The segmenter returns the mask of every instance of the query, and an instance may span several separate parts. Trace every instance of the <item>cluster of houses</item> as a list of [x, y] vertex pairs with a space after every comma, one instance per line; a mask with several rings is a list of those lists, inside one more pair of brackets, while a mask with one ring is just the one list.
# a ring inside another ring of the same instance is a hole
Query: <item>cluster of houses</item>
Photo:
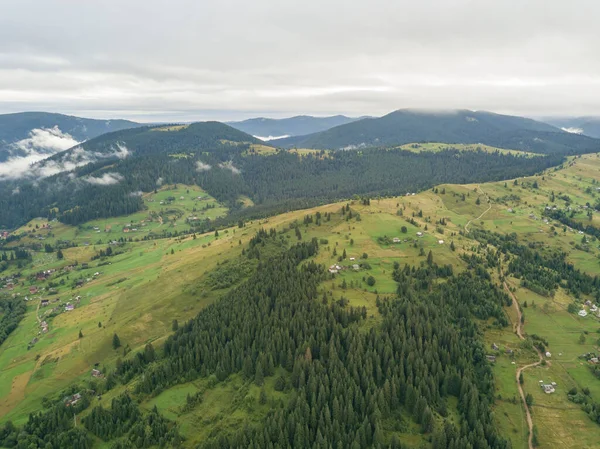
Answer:
[[[487, 356], [486, 354], [486, 359], [490, 362], [494, 363], [496, 360], [497, 355], [493, 354], [488, 354]], [[514, 355], [514, 350], [509, 348], [504, 349], [505, 354], [506, 354], [510, 356]], [[498, 351], [499, 353], [500, 349], [499, 347], [496, 343], [492, 343], [491, 348], [494, 351]]]
[[9, 234], [9, 232], [7, 231], [0, 231], [0, 239], [4, 239], [8, 238]]
[[546, 383], [542, 380], [539, 381], [540, 386], [545, 393], [547, 394], [551, 394], [555, 392], [557, 387], [557, 383], [555, 382]]
[[585, 308], [585, 307], [581, 309], [577, 314], [581, 317], [585, 317], [590, 313], [600, 317], [600, 306], [593, 304], [590, 300], [586, 300], [585, 302], [585, 306], [587, 306], [589, 310], [589, 313]]
[[41, 321], [40, 325], [41, 329], [41, 333], [47, 333], [49, 329], [49, 326], [47, 322], [45, 321]]
[[600, 363], [598, 355], [596, 353], [590, 352], [591, 353], [586, 353], [579, 356], [579, 358], [583, 359], [590, 363], [591, 364], [595, 365]]
[[[331, 265], [328, 270], [330, 273], [335, 274], [339, 273], [341, 271], [346, 270], [350, 268], [355, 271], [359, 271], [360, 269], [360, 265], [355, 263], [349, 267], [345, 266], [341, 266], [337, 264]], [[352, 257], [351, 256], [350, 261], [354, 261], [355, 259], [356, 258]]]
[[64, 404], [68, 407], [76, 405], [82, 397], [80, 393], [76, 393], [72, 395], [64, 397], [63, 400]]

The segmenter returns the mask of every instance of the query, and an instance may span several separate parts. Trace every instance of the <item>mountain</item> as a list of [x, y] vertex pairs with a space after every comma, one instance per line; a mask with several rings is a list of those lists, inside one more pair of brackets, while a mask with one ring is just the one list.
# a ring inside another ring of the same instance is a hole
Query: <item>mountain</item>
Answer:
[[141, 126], [140, 124], [126, 120], [100, 120], [83, 118], [54, 113], [40, 112], [25, 112], [21, 113], [5, 114], [0, 115], [0, 162], [13, 158], [20, 158], [27, 157], [26, 163], [34, 162], [47, 156], [71, 147], [81, 142], [108, 132]]
[[587, 137], [565, 132], [549, 124], [522, 117], [510, 116], [481, 111], [458, 110], [437, 112], [403, 109], [395, 111], [380, 118], [367, 118], [343, 125], [338, 126], [322, 132], [274, 140], [272, 144], [285, 148], [348, 149], [376, 146], [389, 146], [417, 142], [436, 142], [473, 144], [480, 143], [498, 147], [541, 153], [559, 153], [568, 154], [592, 152], [600, 150], [600, 141]]
[[553, 118], [545, 119], [544, 121], [565, 131], [578, 134], [582, 134], [591, 137], [600, 138], [600, 117], [579, 117], [575, 118], [569, 117], [571, 118]]
[[[228, 223], [237, 223], [241, 220], [264, 217], [276, 212], [303, 208], [357, 195], [399, 195], [450, 182], [478, 182], [493, 179], [508, 179], [525, 176], [559, 164], [564, 160], [561, 155], [534, 158], [517, 155], [473, 151], [462, 153], [456, 150], [417, 153], [374, 148], [360, 152], [343, 151], [325, 156], [319, 152], [298, 155], [291, 152], [270, 150], [253, 137], [222, 123], [206, 122], [187, 125], [146, 126], [104, 134], [31, 165], [16, 167], [0, 183], [0, 228], [14, 228], [38, 216], [76, 225], [95, 219], [134, 213], [144, 209], [141, 192], [150, 192], [163, 185], [197, 185], [229, 209]], [[210, 230], [215, 224], [203, 221], [198, 230]], [[243, 197], [252, 200], [253, 206], [245, 207]]]
[[339, 115], [327, 117], [322, 117], [306, 116], [302, 115], [283, 119], [256, 118], [235, 122], [228, 122], [227, 124], [242, 131], [265, 140], [275, 137], [304, 135], [324, 131], [333, 127], [350, 123], [359, 119]]

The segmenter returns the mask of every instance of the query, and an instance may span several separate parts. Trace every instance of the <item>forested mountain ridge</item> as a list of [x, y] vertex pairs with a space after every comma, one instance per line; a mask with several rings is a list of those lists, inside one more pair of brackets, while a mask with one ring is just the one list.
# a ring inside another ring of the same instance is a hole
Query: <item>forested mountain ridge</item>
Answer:
[[326, 130], [333, 127], [359, 120], [359, 118], [348, 117], [341, 115], [326, 117], [318, 117], [302, 115], [288, 118], [278, 119], [265, 118], [263, 117], [234, 122], [227, 122], [228, 125], [252, 135], [259, 136], [264, 138], [269, 137], [294, 136], [310, 134]]
[[[19, 152], [19, 147], [29, 144], [39, 150], [48, 150], [44, 145], [49, 145], [51, 150], [53, 142], [48, 142], [49, 138], [59, 138], [70, 137], [72, 141], [80, 142], [114, 131], [142, 126], [141, 124], [126, 120], [106, 120], [90, 119], [54, 113], [40, 112], [22, 112], [24, 113], [0, 114], [0, 161], [6, 160], [9, 156]], [[39, 133], [43, 130], [49, 130], [56, 131], [53, 136], [37, 136], [31, 134]], [[31, 142], [26, 141], [32, 138]]]
[[274, 140], [272, 144], [286, 148], [349, 149], [366, 147], [399, 145], [416, 142], [435, 142], [475, 144], [480, 143], [496, 147], [541, 153], [577, 154], [597, 151], [600, 147], [600, 141], [588, 137], [568, 133], [548, 124], [525, 118], [496, 114], [488, 112], [461, 110], [442, 112], [431, 112], [402, 109], [378, 118], [368, 118], [335, 127], [319, 133]]

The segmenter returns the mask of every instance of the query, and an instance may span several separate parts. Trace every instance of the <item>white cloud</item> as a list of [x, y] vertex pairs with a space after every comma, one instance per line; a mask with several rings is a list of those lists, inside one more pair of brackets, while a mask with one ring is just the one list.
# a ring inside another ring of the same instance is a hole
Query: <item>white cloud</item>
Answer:
[[563, 127], [562, 130], [567, 132], [570, 133], [579, 134], [583, 134], [583, 129], [574, 127]]
[[164, 181], [165, 180], [161, 177], [159, 177], [156, 182], [156, 185], [159, 187], [163, 185]]
[[207, 171], [211, 169], [212, 168], [211, 165], [204, 163], [201, 161], [197, 161], [196, 166], [196, 170], [199, 172]]
[[284, 138], [290, 137], [289, 135], [273, 136], [269, 135], [271, 136], [262, 137], [264, 136], [256, 136], [256, 135], [252, 137], [254, 137], [259, 139], [263, 141], [267, 141]]
[[226, 161], [228, 162], [220, 163], [219, 166], [220, 168], [230, 170], [233, 174], [237, 174], [236, 175], [241, 173], [241, 170], [240, 170], [233, 165], [232, 161]]
[[28, 137], [14, 143], [13, 146], [29, 154], [41, 151], [47, 152], [46, 156], [74, 147], [80, 143], [69, 134], [61, 131], [57, 125], [52, 128], [36, 128], [31, 130]]
[[[28, 148], [24, 156], [13, 156], [6, 161], [0, 164], [0, 180], [13, 180], [23, 178], [45, 178], [62, 172], [74, 170], [74, 169], [102, 159], [113, 158], [124, 159], [131, 153], [124, 144], [119, 143], [107, 153], [93, 152], [87, 151], [80, 145], [73, 148], [68, 152], [63, 154], [55, 159], [46, 159], [57, 152], [46, 154], [37, 150], [32, 146], [27, 147], [28, 144], [24, 144], [18, 149]], [[58, 129], [58, 133], [54, 133], [54, 137], [49, 137], [46, 135], [45, 143], [52, 142], [57, 145], [56, 135], [62, 134]], [[37, 137], [29, 141], [41, 142], [40, 137], [40, 133], [33, 133]]]
[[94, 185], [105, 186], [117, 184], [122, 181], [124, 177], [118, 173], [105, 173], [100, 177], [96, 177], [90, 176], [82, 178], [84, 181]]
[[144, 194], [143, 193], [142, 191], [136, 191], [129, 193], [129, 196], [134, 197], [140, 197]]
[[20, 193], [20, 189], [21, 188], [17, 187], [13, 189], [12, 194], [15, 195]]

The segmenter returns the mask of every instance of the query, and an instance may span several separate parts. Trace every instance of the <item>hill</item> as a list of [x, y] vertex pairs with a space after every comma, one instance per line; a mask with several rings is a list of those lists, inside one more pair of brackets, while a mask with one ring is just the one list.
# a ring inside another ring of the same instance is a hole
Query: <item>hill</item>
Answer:
[[318, 117], [302, 115], [283, 119], [256, 118], [235, 122], [228, 122], [227, 124], [235, 128], [262, 139], [267, 139], [285, 136], [294, 136], [310, 134], [326, 130], [331, 128], [358, 120], [358, 118], [353, 118], [340, 115], [325, 117]]
[[546, 122], [564, 130], [573, 133], [581, 134], [596, 138], [600, 138], [600, 117], [579, 117], [575, 118], [554, 118], [545, 120]]
[[52, 154], [58, 151], [64, 150], [76, 144], [90, 139], [105, 133], [142, 126], [138, 123], [126, 120], [101, 120], [84, 118], [54, 113], [40, 112], [22, 112], [24, 113], [0, 114], [0, 162], [12, 157], [22, 156], [35, 151], [44, 154]]
[[548, 124], [525, 118], [478, 111], [459, 110], [443, 112], [433, 112], [405, 109], [396, 111], [379, 118], [367, 118], [343, 125], [318, 133], [275, 140], [271, 144], [286, 148], [352, 149], [376, 146], [401, 145], [416, 142], [436, 142], [470, 144], [480, 143], [496, 147], [539, 153], [551, 153], [574, 154], [597, 151], [600, 147], [600, 141], [588, 137], [570, 134]]
[[[443, 448], [448, 447], [528, 448], [527, 409], [532, 412], [535, 447], [594, 448], [597, 444], [600, 383], [591, 353], [597, 354], [598, 317], [591, 310], [599, 295], [596, 210], [589, 219], [589, 204], [598, 203], [599, 156], [570, 157], [565, 164], [531, 177], [481, 184], [445, 184], [414, 195], [383, 198], [365, 197], [219, 228], [206, 234], [175, 235], [147, 240], [143, 228], [132, 234], [94, 222], [73, 226], [37, 219], [17, 231], [5, 245], [0, 296], [4, 326], [16, 302], [25, 307], [17, 327], [3, 334], [0, 355], [0, 445], [63, 447], [75, 440], [81, 448], [179, 446], [184, 448], [287, 447]], [[143, 199], [147, 202], [175, 197], [174, 205], [187, 215], [197, 204], [199, 193], [192, 185], [166, 186]], [[182, 222], [165, 207], [150, 202], [148, 227], [163, 224], [174, 231]], [[584, 235], [549, 215], [549, 209], [575, 212], [571, 219], [587, 225]], [[148, 218], [137, 215], [120, 217], [120, 222], [143, 223]], [[545, 393], [538, 382], [556, 383], [554, 393]], [[586, 318], [578, 316], [578, 310], [590, 311]], [[76, 404], [71, 402], [75, 393], [82, 393]]]

